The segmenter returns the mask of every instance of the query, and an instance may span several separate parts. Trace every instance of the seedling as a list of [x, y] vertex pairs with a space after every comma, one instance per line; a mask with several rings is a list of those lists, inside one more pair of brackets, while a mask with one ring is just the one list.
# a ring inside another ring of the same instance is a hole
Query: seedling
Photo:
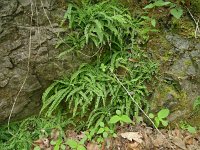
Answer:
[[121, 124], [126, 123], [133, 123], [129, 116], [125, 115], [122, 115], [121, 111], [119, 110], [117, 110], [116, 113], [116, 115], [112, 116], [109, 122], [111, 124], [117, 124], [115, 123], [120, 122]]
[[54, 145], [54, 149], [52, 150], [65, 150], [66, 148], [67, 147], [63, 144], [62, 143], [62, 139], [59, 139], [55, 141], [53, 139], [50, 143], [53, 147]]
[[186, 130], [191, 133], [193, 134], [197, 132], [195, 127], [192, 126], [185, 122], [180, 122], [180, 125], [181, 129]]
[[[170, 8], [170, 13], [174, 18], [179, 19], [180, 19], [183, 14], [183, 9], [175, 4], [175, 3], [170, 2], [161, 0], [158, 0], [153, 3], [151, 3], [145, 6], [144, 9], [154, 9], [158, 7], [164, 7], [166, 6]], [[156, 25], [156, 20], [153, 18], [146, 17], [145, 20], [150, 21], [153, 27], [157, 26]]]
[[80, 142], [72, 139], [68, 139], [66, 143], [71, 149], [76, 150], [86, 150], [86, 149], [81, 141]]
[[168, 121], [166, 119], [168, 116], [170, 112], [169, 109], [163, 109], [159, 111], [156, 116], [152, 113], [149, 114], [149, 117], [152, 119], [154, 119], [154, 122], [157, 128], [158, 127], [160, 126], [160, 122], [164, 127], [168, 126]]

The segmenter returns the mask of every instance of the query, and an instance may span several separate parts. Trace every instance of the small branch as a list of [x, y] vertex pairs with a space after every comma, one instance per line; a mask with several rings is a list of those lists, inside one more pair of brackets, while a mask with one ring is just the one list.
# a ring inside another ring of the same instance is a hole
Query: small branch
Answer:
[[148, 119], [159, 133], [162, 134], [158, 128], [157, 128], [155, 124], [152, 120], [144, 111], [134, 99], [131, 94], [127, 89], [122, 83], [117, 76], [113, 73], [113, 74], [115, 78], [118, 82], [124, 89], [132, 100], [137, 106], [141, 111]]
[[200, 33], [199, 23], [199, 19], [197, 20], [195, 19], [190, 10], [186, 7], [188, 11], [194, 22], [196, 27], [195, 28], [195, 38], [197, 38], [198, 34], [199, 33]]
[[[113, 73], [114, 78], [118, 81], [118, 82], [124, 89], [133, 101], [141, 111], [148, 119], [152, 124], [155, 128], [159, 134], [161, 134], [164, 139], [166, 138], [161, 131], [157, 128], [155, 124], [152, 120], [144, 111], [134, 99], [131, 94], [128, 90], [122, 83], [117, 76]], [[170, 147], [173, 149], [174, 149], [171, 145], [170, 143]], [[171, 143], [169, 141], [166, 142]]]
[[[10, 122], [14, 109], [15, 106], [18, 98], [27, 80], [29, 72], [30, 72], [30, 65], [31, 49], [31, 44], [32, 38], [31, 36], [32, 28], [30, 28], [29, 36], [29, 40], [28, 55], [27, 70], [27, 72], [20, 88], [18, 92], [17, 93], [16, 98], [15, 96], [14, 101], [8, 118], [8, 124], [7, 122], [8, 127], [8, 131], [10, 132], [10, 128], [9, 125], [10, 127]], [[31, 25], [32, 27], [33, 13], [33, 2], [34, 1], [30, 0], [31, 4]]]

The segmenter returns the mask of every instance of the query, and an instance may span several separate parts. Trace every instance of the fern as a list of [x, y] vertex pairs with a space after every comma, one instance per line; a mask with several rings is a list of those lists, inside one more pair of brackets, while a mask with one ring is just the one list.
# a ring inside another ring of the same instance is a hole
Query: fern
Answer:
[[[86, 2], [82, 7], [74, 4], [70, 4], [64, 16], [63, 22], [68, 22], [69, 27], [70, 31], [67, 31], [68, 36], [62, 41], [70, 47], [68, 51], [75, 51], [79, 49], [84, 49], [88, 48], [88, 45], [93, 45], [98, 48], [102, 47], [106, 47], [110, 43], [118, 44], [118, 48], [122, 49], [126, 45], [135, 43], [135, 41], [128, 41], [128, 44], [126, 41], [127, 38], [131, 39], [135, 38], [135, 34], [140, 34], [140, 30], [141, 26], [139, 21], [131, 17], [130, 13], [118, 3], [109, 1], [105, 1], [93, 5], [89, 2], [86, 6]], [[79, 32], [79, 37], [74, 40], [74, 33]], [[75, 41], [72, 43], [68, 43], [70, 41]], [[64, 54], [66, 53], [62, 53], [62, 55]]]
[[52, 129], [56, 129], [59, 131], [59, 135], [60, 139], [65, 137], [64, 128], [65, 127], [70, 124], [74, 125], [72, 121], [69, 119], [63, 116], [60, 115], [62, 114], [57, 114], [57, 117], [45, 118], [33, 116], [19, 122], [15, 122], [10, 124], [10, 130], [7, 129], [7, 126], [3, 125], [0, 126], [0, 149], [3, 150], [25, 150], [32, 149], [33, 144], [32, 142], [40, 138], [46, 138], [47, 134], [50, 135]]
[[[91, 123], [103, 114], [99, 112], [100, 108], [106, 108], [106, 106], [110, 106], [113, 110], [112, 111], [115, 112], [114, 110], [119, 109], [124, 112], [128, 115], [138, 115], [139, 111], [132, 100], [130, 98], [112, 75], [112, 72], [117, 73], [118, 69], [120, 68], [128, 71], [120, 77], [125, 86], [133, 93], [133, 97], [135, 98], [139, 105], [143, 106], [147, 103], [142, 101], [148, 93], [145, 84], [151, 77], [154, 73], [156, 68], [154, 64], [149, 60], [143, 54], [135, 55], [135, 52], [122, 51], [114, 54], [111, 59], [107, 63], [108, 70], [104, 72], [100, 68], [99, 70], [98, 64], [94, 65], [85, 64], [81, 65], [79, 69], [73, 74], [70, 79], [66, 79], [61, 81], [57, 81], [50, 86], [46, 91], [43, 96], [43, 106], [42, 111], [46, 112], [46, 116], [50, 116], [57, 108], [61, 103], [61, 102], [65, 102], [72, 117], [78, 116], [79, 112], [81, 117], [90, 116], [88, 120]], [[126, 57], [142, 60], [142, 62], [130, 62]], [[108, 111], [107, 113], [112, 113]], [[91, 115], [94, 114], [95, 116]]]
[[[46, 116], [50, 116], [55, 113], [58, 107], [63, 105], [64, 110], [73, 118], [79, 117], [86, 119], [88, 127], [89, 127], [97, 122], [104, 120], [110, 115], [114, 115], [116, 110], [120, 110], [130, 116], [137, 115], [139, 114], [139, 110], [131, 98], [127, 95], [122, 86], [118, 84], [113, 74], [116, 74], [127, 89], [132, 93], [134, 98], [142, 108], [148, 107], [146, 97], [148, 93], [145, 83], [150, 81], [156, 70], [157, 65], [146, 56], [137, 46], [137, 38], [145, 42], [141, 37], [146, 38], [146, 34], [149, 30], [144, 31], [139, 21], [131, 17], [129, 12], [116, 2], [105, 1], [93, 5], [90, 3], [84, 3], [81, 5], [70, 4], [66, 13], [63, 21], [68, 23], [69, 29], [67, 29], [68, 36], [63, 40], [65, 45], [67, 45], [66, 52], [61, 53], [60, 56], [65, 55], [67, 51], [81, 51], [89, 49], [101, 50], [101, 54], [97, 55], [96, 61], [90, 64], [83, 64], [72, 74], [70, 78], [56, 81], [45, 91], [42, 98], [43, 106], [41, 110]], [[104, 67], [102, 70], [102, 63]]]

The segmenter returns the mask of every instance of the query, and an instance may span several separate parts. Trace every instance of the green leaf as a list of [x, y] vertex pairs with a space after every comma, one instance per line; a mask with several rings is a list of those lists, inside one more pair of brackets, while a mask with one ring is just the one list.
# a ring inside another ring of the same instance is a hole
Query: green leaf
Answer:
[[99, 126], [102, 127], [104, 127], [104, 123], [102, 122], [100, 122]]
[[150, 9], [155, 7], [155, 5], [151, 3], [147, 5], [142, 9]]
[[102, 137], [98, 137], [100, 138], [97, 138], [97, 142], [100, 143], [102, 143], [104, 141]]
[[154, 28], [156, 25], [156, 20], [155, 19], [151, 19], [151, 23]]
[[150, 17], [146, 16], [141, 16], [142, 19], [146, 20], [150, 20]]
[[103, 137], [106, 138], [108, 137], [108, 133], [107, 132], [103, 132]]
[[100, 134], [104, 132], [104, 128], [100, 128], [97, 133], [98, 134]]
[[121, 115], [121, 111], [120, 110], [116, 110], [116, 114], [119, 115]]
[[117, 134], [115, 133], [114, 132], [112, 136], [115, 138], [117, 137]]
[[77, 148], [78, 144], [75, 140], [69, 139], [68, 139], [66, 143], [70, 148], [75, 149]]
[[107, 66], [102, 63], [100, 67], [103, 72], [105, 72], [107, 67]]
[[124, 25], [125, 24], [128, 22], [126, 21], [124, 16], [122, 15], [115, 15], [111, 17], [113, 18], [111, 19], [113, 19]]
[[117, 115], [116, 115], [112, 117], [111, 118], [109, 122], [109, 123], [114, 124], [120, 121], [122, 119]]
[[197, 107], [200, 107], [200, 97], [199, 97], [194, 101], [193, 105], [193, 109], [197, 109]]
[[53, 140], [49, 143], [52, 145], [56, 145], [56, 141], [53, 141]]
[[61, 145], [61, 149], [64, 150], [66, 149], [66, 146], [62, 144]]
[[125, 122], [126, 123], [132, 123], [132, 120], [128, 117], [130, 116], [125, 115], [121, 115], [123, 116], [119, 116], [121, 117], [121, 121]]
[[35, 146], [37, 147], [34, 147], [34, 150], [41, 150], [39, 146]]
[[54, 148], [54, 150], [59, 150], [60, 145], [62, 142], [62, 140], [60, 139], [58, 139]]
[[93, 137], [96, 132], [96, 129], [94, 128], [90, 130], [90, 136]]
[[150, 3], [150, 4], [145, 6], [144, 9], [151, 9], [155, 7], [160, 7], [165, 6], [171, 4], [171, 2], [165, 2], [162, 0], [158, 0], [154, 3]]
[[103, 129], [107, 132], [109, 132], [111, 130], [107, 127], [106, 127]]
[[161, 122], [164, 127], [168, 126], [168, 121], [165, 120], [161, 120]]
[[158, 118], [161, 119], [166, 118], [169, 114], [169, 109], [163, 109], [159, 111], [158, 114]]
[[154, 121], [155, 119], [155, 123], [156, 127], [159, 127], [160, 123], [160, 121], [158, 117], [155, 117]]
[[174, 8], [170, 10], [170, 12], [176, 19], [180, 19], [180, 18], [183, 14], [183, 10], [180, 8]]
[[152, 119], [155, 117], [153, 113], [149, 113], [149, 117]]
[[195, 127], [193, 127], [189, 125], [187, 128], [188, 132], [192, 133], [196, 133], [197, 132]]
[[82, 145], [78, 145], [77, 149], [75, 150], [86, 150], [86, 148]]
[[154, 5], [158, 7], [160, 7], [165, 6], [170, 4], [172, 2], [164, 2], [163, 0], [159, 0], [155, 2]]

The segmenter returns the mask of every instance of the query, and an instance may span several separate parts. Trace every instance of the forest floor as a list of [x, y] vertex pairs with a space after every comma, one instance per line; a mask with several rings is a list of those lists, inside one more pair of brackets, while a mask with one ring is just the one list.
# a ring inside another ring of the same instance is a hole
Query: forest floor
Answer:
[[[193, 134], [181, 129], [162, 129], [158, 131], [152, 128], [153, 127], [148, 127], [145, 123], [141, 123], [141, 124], [134, 126], [130, 125], [124, 126], [119, 126], [117, 130], [117, 138], [106, 138], [101, 146], [101, 148], [98, 144], [90, 142], [86, 143], [85, 147], [89, 150], [199, 150], [200, 148], [200, 133], [198, 132]], [[55, 147], [51, 145], [51, 140], [55, 140], [58, 138], [59, 134], [58, 130], [53, 130], [51, 136], [48, 137], [50, 138], [42, 139], [38, 139], [33, 143], [37, 145], [41, 148], [47, 150], [53, 150], [54, 148]], [[84, 137], [84, 133], [77, 134], [72, 130], [68, 130], [67, 129], [66, 134], [67, 137], [77, 141]], [[69, 146], [64, 149], [69, 150]], [[65, 142], [64, 140], [63, 143]]]

